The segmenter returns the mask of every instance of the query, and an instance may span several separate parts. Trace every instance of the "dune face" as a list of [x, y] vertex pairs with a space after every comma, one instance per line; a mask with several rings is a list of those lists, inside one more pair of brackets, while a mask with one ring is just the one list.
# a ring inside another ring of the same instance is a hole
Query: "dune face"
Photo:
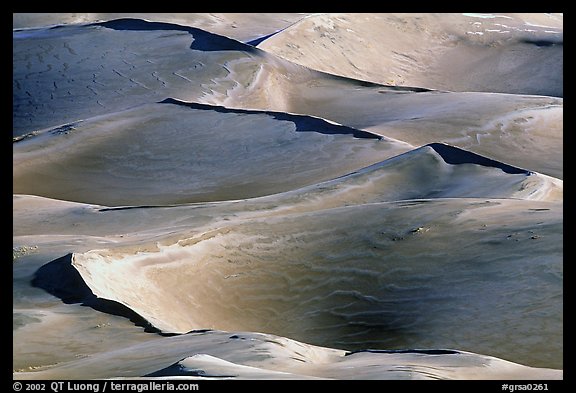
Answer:
[[[139, 379], [132, 374], [141, 373], [146, 378], [154, 378], [160, 380], [179, 378], [201, 380], [262, 379], [340, 379], [348, 374], [347, 369], [352, 367], [360, 373], [357, 377], [363, 379], [449, 379], [460, 376], [464, 379], [500, 379], [549, 380], [562, 378], [562, 371], [547, 369], [539, 369], [523, 366], [492, 357], [479, 355], [463, 351], [445, 350], [370, 351], [352, 352], [319, 347], [272, 335], [259, 333], [195, 332], [190, 334], [162, 338], [153, 343], [140, 344], [79, 360], [74, 364], [63, 364], [48, 370], [17, 374], [19, 378], [26, 379], [37, 375], [45, 379], [60, 378], [64, 375], [72, 373], [87, 379], [114, 372], [122, 374], [117, 379]], [[132, 362], [120, 371], [112, 369], [113, 359], [127, 355], [131, 356]], [[167, 364], [165, 368], [155, 369], [155, 362], [151, 359]], [[255, 352], [260, 355], [256, 358], [249, 355]], [[199, 353], [190, 357], [186, 353]], [[408, 364], [401, 368], [396, 364]]]
[[13, 379], [467, 379], [546, 380], [563, 379], [563, 100], [562, 96], [563, 16], [559, 14], [13, 14]]
[[323, 14], [313, 15], [298, 22], [260, 43], [258, 47], [305, 66], [339, 75], [391, 85], [419, 86], [439, 90], [462, 91], [475, 91], [562, 96], [563, 23], [562, 16], [547, 14], [359, 14]]
[[37, 13], [22, 13], [13, 15], [13, 29], [20, 29], [33, 28], [42, 26], [77, 24], [101, 22], [111, 20], [128, 18], [176, 24], [186, 26], [194, 26], [210, 32], [226, 36], [244, 42], [248, 42], [260, 39], [283, 29], [300, 20], [308, 14], [298, 13], [168, 13], [156, 13], [152, 14], [140, 13], [59, 13], [55, 14]]
[[[512, 167], [495, 167], [478, 156], [445, 145], [422, 148], [336, 180], [292, 192], [256, 199], [246, 207], [221, 204], [203, 212], [204, 217], [230, 209], [233, 218], [203, 224], [206, 229], [173, 244], [174, 234], [134, 247], [99, 250], [73, 255], [70, 263], [80, 274], [94, 295], [126, 305], [164, 333], [181, 333], [204, 328], [232, 331], [264, 331], [322, 345], [361, 349], [379, 343], [385, 347], [402, 348], [412, 342], [418, 347], [438, 347], [455, 330], [463, 335], [458, 342], [475, 347], [482, 346], [470, 332], [480, 329], [486, 334], [480, 341], [494, 335], [513, 336], [520, 328], [512, 315], [523, 315], [519, 301], [524, 297], [526, 309], [532, 309], [541, 296], [560, 297], [561, 292], [529, 298], [530, 289], [549, 272], [561, 281], [561, 249], [543, 247], [540, 237], [561, 240], [561, 211], [556, 210], [563, 195], [558, 183], [545, 186], [549, 179]], [[526, 324], [537, 333], [552, 327], [551, 335], [561, 335], [557, 325], [547, 326], [547, 317]], [[450, 233], [458, 226], [460, 247], [447, 255], [442, 251], [451, 247]], [[499, 292], [516, 295], [518, 301], [504, 308]], [[489, 316], [495, 306], [501, 311], [501, 319]], [[402, 341], [392, 340], [390, 332], [401, 332]], [[509, 339], [510, 349], [522, 344]], [[530, 255], [530, 262], [518, 256], [526, 252]], [[436, 187], [427, 191], [426, 178]], [[530, 212], [521, 221], [519, 211]], [[481, 251], [488, 246], [493, 251], [486, 255]], [[509, 198], [527, 199], [522, 204]], [[550, 193], [536, 193], [548, 187]], [[552, 211], [541, 206], [556, 206]], [[445, 158], [458, 164], [445, 163]]]
[[[530, 162], [535, 170], [561, 179], [562, 169], [562, 98], [459, 92], [429, 92], [419, 87], [385, 86], [327, 74], [295, 64], [233, 39], [199, 29], [173, 23], [124, 18], [105, 22], [31, 29], [14, 30], [13, 75], [13, 136], [17, 138], [48, 128], [57, 129], [94, 117], [168, 99], [225, 106], [229, 108], [267, 110], [311, 115], [338, 122], [343, 125], [373, 132], [418, 146], [439, 141], [446, 142], [519, 166], [528, 165], [526, 157], [532, 149], [538, 153]], [[37, 58], [39, 62], [31, 62], [29, 58]], [[430, 127], [431, 119], [438, 127]]]
[[[559, 298], [562, 291], [534, 292], [529, 288], [540, 287], [550, 279], [561, 281], [561, 250], [542, 246], [540, 238], [558, 242], [561, 237], [560, 216], [546, 211], [533, 214], [527, 223], [502, 218], [502, 210], [510, 208], [504, 203], [472, 199], [462, 204], [438, 201], [365, 205], [253, 220], [218, 228], [148, 252], [125, 253], [120, 250], [99, 250], [73, 255], [72, 264], [96, 296], [125, 304], [165, 333], [180, 333], [203, 328], [232, 331], [260, 331], [277, 334], [320, 345], [359, 349], [378, 345], [388, 348], [457, 346], [488, 349], [495, 334], [508, 338], [506, 348], [500, 345], [501, 355], [522, 344], [522, 339], [511, 339], [526, 326], [526, 337], [541, 334], [560, 336], [559, 326], [546, 324], [551, 314], [531, 316], [529, 311], [544, 298]], [[461, 248], [446, 256], [443, 251], [450, 246], [449, 233], [456, 224], [461, 230], [458, 240]], [[515, 298], [514, 304], [500, 304], [503, 292]], [[527, 203], [517, 206], [528, 212], [542, 205]], [[482, 250], [488, 246], [498, 254], [483, 255]], [[478, 328], [484, 333], [481, 339], [474, 336]], [[502, 314], [498, 317], [491, 315], [495, 307]], [[530, 259], [517, 256], [529, 251]], [[547, 225], [536, 225], [537, 220], [545, 220]], [[522, 326], [517, 322], [522, 314]]]
[[488, 93], [446, 92], [420, 92], [416, 94], [394, 92], [383, 88], [374, 90], [379, 93], [361, 92], [351, 101], [331, 95], [329, 100], [307, 102], [305, 106], [312, 115], [333, 119], [337, 122], [404, 141], [416, 146], [442, 141], [482, 155], [488, 155], [497, 160], [562, 179], [563, 175], [563, 100], [555, 97], [531, 96]]
[[[408, 150], [412, 145], [382, 138], [377, 135], [305, 116], [285, 115], [255, 111], [240, 111], [206, 105], [187, 106], [176, 101], [151, 104], [53, 129], [14, 143], [14, 151], [18, 158], [14, 163], [14, 192], [38, 195], [59, 199], [112, 206], [136, 204], [170, 204], [247, 198], [280, 192], [347, 174], [357, 168], [369, 165]], [[338, 168], [326, 168], [325, 161], [338, 160]]]

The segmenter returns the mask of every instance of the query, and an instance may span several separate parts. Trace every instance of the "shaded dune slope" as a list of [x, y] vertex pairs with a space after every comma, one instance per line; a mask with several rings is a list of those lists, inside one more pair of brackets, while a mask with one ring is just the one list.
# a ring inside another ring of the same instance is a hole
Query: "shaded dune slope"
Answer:
[[[368, 83], [347, 78], [334, 76], [300, 66], [233, 39], [196, 28], [167, 23], [127, 18], [82, 25], [70, 25], [15, 31], [13, 94], [15, 136], [40, 129], [51, 123], [55, 126], [106, 113], [112, 109], [119, 110], [169, 97], [187, 101], [201, 101], [218, 104], [231, 96], [245, 107], [282, 110], [285, 93], [276, 98], [280, 90], [263, 88], [261, 79], [291, 80], [282, 86], [290, 91], [290, 86], [303, 86], [317, 79], [340, 85], [362, 86]], [[38, 56], [39, 62], [29, 62], [30, 56]], [[74, 77], [69, 77], [67, 71], [74, 67]], [[118, 46], [127, 51], [117, 51]]]
[[[140, 104], [149, 103], [171, 97], [187, 100], [199, 99], [215, 90], [223, 94], [237, 84], [234, 80], [224, 81], [220, 88], [218, 81], [230, 73], [226, 66], [229, 61], [246, 61], [255, 68], [259, 63], [252, 60], [253, 52], [264, 52], [229, 38], [190, 27], [173, 24], [130, 19], [119, 20], [83, 25], [60, 26], [14, 32], [15, 45], [14, 58], [14, 91], [13, 95], [15, 135], [36, 130], [51, 124], [55, 126], [110, 112], [112, 108], [116, 111]], [[38, 47], [47, 47], [46, 51], [39, 53], [40, 61], [26, 66], [28, 58], [38, 52]], [[68, 71], [72, 66], [75, 70], [74, 77], [67, 77]], [[128, 51], [117, 51], [118, 46]]]
[[31, 282], [32, 286], [40, 288], [54, 296], [60, 298], [65, 304], [75, 304], [80, 303], [84, 306], [88, 306], [98, 311], [127, 318], [136, 325], [144, 327], [147, 332], [159, 333], [159, 330], [155, 328], [147, 321], [131, 309], [126, 307], [120, 303], [95, 296], [71, 263], [73, 255], [69, 254], [48, 263], [39, 268]]
[[272, 34], [292, 24], [306, 16], [306, 14], [284, 13], [170, 13], [63, 13], [52, 14], [27, 13], [23, 14], [13, 14], [13, 29], [38, 28], [36, 27], [64, 24], [77, 24], [101, 22], [127, 18], [144, 20], [152, 22], [161, 22], [186, 26], [192, 26], [241, 41], [249, 41]]
[[[68, 234], [73, 222], [75, 233], [101, 235], [107, 233], [98, 231], [106, 222], [108, 231], [115, 233], [130, 232], [143, 233], [147, 227], [156, 231], [175, 221], [183, 228], [190, 227], [202, 227], [224, 220], [283, 215], [291, 212], [300, 213], [344, 206], [384, 202], [427, 200], [437, 198], [477, 198], [522, 199], [545, 203], [558, 203], [563, 201], [563, 181], [517, 168], [447, 145], [434, 144], [408, 152], [338, 178], [277, 194], [243, 200], [175, 205], [139, 205], [112, 207], [74, 203], [24, 195], [16, 196], [14, 200], [18, 224], [14, 228], [14, 235], [50, 233], [50, 226], [42, 223], [58, 223], [63, 234]], [[115, 225], [114, 212], [123, 214], [125, 218]], [[44, 218], [35, 225], [33, 212]], [[458, 158], [459, 164], [448, 164], [445, 160]], [[508, 172], [503, 171], [500, 167], [506, 168]]]
[[292, 111], [298, 113], [307, 113], [406, 142], [416, 146], [432, 143], [443, 142], [525, 168], [559, 178], [563, 177], [563, 100], [558, 98], [489, 93], [449, 92], [422, 92], [418, 93], [392, 92], [383, 88], [372, 88], [342, 96], [326, 90], [324, 99], [302, 99], [291, 103]]
[[161, 103], [180, 105], [194, 109], [207, 110], [213, 110], [217, 112], [224, 113], [249, 114], [258, 113], [269, 115], [275, 119], [283, 121], [290, 121], [295, 124], [297, 132], [315, 132], [332, 135], [336, 134], [347, 135], [351, 135], [356, 138], [378, 139], [376, 140], [388, 139], [376, 134], [366, 131], [356, 129], [331, 122], [324, 119], [308, 116], [295, 114], [291, 114], [283, 112], [263, 111], [258, 112], [253, 110], [238, 109], [219, 106], [196, 103], [189, 103], [176, 100], [172, 98], [168, 98], [160, 102]]
[[[181, 101], [218, 105], [240, 109], [246, 108], [304, 114], [331, 120], [350, 127], [401, 140], [416, 146], [436, 142], [445, 142], [559, 178], [562, 174], [562, 155], [557, 153], [562, 142], [562, 100], [558, 98], [500, 94], [430, 92], [423, 88], [380, 84], [331, 75], [304, 67], [235, 40], [195, 28], [172, 23], [122, 19], [93, 24], [63, 26], [14, 32], [13, 133], [16, 137], [31, 132], [77, 123], [95, 116], [164, 100], [168, 97]], [[529, 160], [525, 159], [528, 149], [538, 152]], [[73, 78], [68, 76], [71, 68], [75, 70]], [[39, 62], [28, 62], [36, 56]], [[118, 52], [117, 46], [127, 49]], [[190, 49], [196, 45], [202, 49]]]
[[[274, 335], [257, 333], [210, 331], [160, 339], [158, 342], [136, 345], [72, 362], [60, 364], [48, 370], [42, 370], [31, 373], [17, 373], [19, 380], [37, 376], [46, 379], [62, 379], [73, 374], [85, 379], [92, 379], [113, 374], [120, 378], [138, 379], [142, 378], [159, 380], [182, 379], [224, 380], [229, 379], [507, 379], [562, 379], [562, 371], [527, 367], [495, 358], [462, 351], [447, 350], [443, 351], [409, 350], [401, 352], [352, 352], [309, 345]], [[129, 355], [131, 362], [114, 369], [115, 360]], [[258, 353], [259, 357], [251, 357], [251, 353]], [[164, 364], [164, 367], [158, 368], [158, 364]]]
[[201, 29], [176, 24], [172, 23], [148, 21], [140, 19], [130, 18], [118, 19], [108, 21], [95, 23], [87, 26], [100, 26], [114, 30], [123, 31], [181, 31], [189, 34], [194, 38], [189, 49], [208, 52], [213, 51], [238, 51], [250, 53], [255, 53], [260, 52], [256, 48], [225, 36], [214, 34]]
[[169, 204], [246, 198], [281, 192], [336, 177], [409, 150], [411, 145], [315, 117], [266, 111], [240, 110], [168, 99], [156, 104], [140, 106], [130, 110], [99, 117], [38, 133], [14, 142], [13, 188], [16, 193], [37, 195], [66, 200], [106, 205], [149, 204]]
[[[561, 249], [557, 245], [562, 233], [561, 214], [562, 182], [493, 161], [451, 146], [436, 144], [406, 153], [349, 175], [331, 181], [280, 194], [247, 200], [206, 205], [202, 215], [211, 219], [199, 221], [192, 233], [188, 226], [164, 224], [167, 235], [139, 240], [137, 244], [73, 254], [71, 258], [52, 263], [71, 265], [85, 281], [79, 301], [89, 304], [99, 297], [122, 304], [164, 333], [183, 333], [198, 329], [258, 331], [283, 335], [319, 345], [360, 349], [376, 344], [388, 348], [401, 348], [416, 341], [419, 347], [436, 348], [440, 342], [466, 343], [482, 354], [488, 347], [485, 338], [474, 337], [480, 318], [483, 332], [497, 331], [514, 345], [519, 346], [517, 329], [523, 329], [522, 337], [534, 337], [537, 333], [562, 334], [546, 322], [548, 317], [561, 318], [557, 310], [534, 316], [530, 324], [516, 315], [546, 299], [561, 296], [561, 291], [533, 296], [528, 289], [542, 280], [561, 280]], [[452, 243], [450, 233], [455, 226], [459, 228], [459, 247], [447, 256], [443, 251]], [[502, 305], [496, 287], [517, 298], [515, 304]], [[38, 272], [35, 286], [50, 287], [42, 270]], [[194, 204], [188, 214], [183, 204], [177, 217], [196, 216]], [[98, 215], [126, 210], [100, 209]], [[491, 312], [494, 306], [502, 309], [496, 318]], [[487, 245], [493, 249], [488, 255], [480, 252]]]

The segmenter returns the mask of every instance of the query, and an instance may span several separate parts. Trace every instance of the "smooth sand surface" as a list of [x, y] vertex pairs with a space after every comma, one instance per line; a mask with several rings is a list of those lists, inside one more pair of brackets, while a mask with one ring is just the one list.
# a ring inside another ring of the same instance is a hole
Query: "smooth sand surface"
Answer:
[[563, 48], [563, 19], [561, 15], [543, 14], [417, 14], [317, 14], [303, 19], [259, 44], [260, 48], [302, 65], [335, 74], [384, 84], [414, 86], [453, 91], [477, 91], [562, 96]]
[[[426, 143], [447, 142], [516, 165], [561, 178], [563, 157], [562, 153], [563, 99], [559, 98], [518, 94], [504, 94], [465, 92], [427, 92], [419, 88], [372, 84], [325, 74], [284, 60], [251, 46], [195, 28], [171, 23], [146, 21], [135, 19], [122, 19], [110, 22], [15, 31], [13, 115], [15, 138], [49, 128], [63, 131], [91, 118], [171, 98], [186, 102], [198, 102], [232, 108], [268, 110], [313, 115], [355, 128], [365, 129], [418, 146]], [[35, 55], [39, 47], [46, 50]], [[115, 50], [119, 44], [124, 50]]]
[[[14, 143], [14, 192], [110, 206], [136, 204], [168, 204], [237, 199], [267, 195], [337, 177], [414, 148], [411, 145], [310, 117], [258, 111], [237, 111], [207, 105], [191, 107], [174, 102], [141, 105], [133, 109], [85, 120], [62, 131], [62, 127], [46, 131]], [[339, 166], [331, 168], [324, 163], [336, 160]]]
[[559, 14], [13, 14], [13, 379], [498, 379], [543, 380], [563, 378], [563, 16]]
[[[47, 370], [15, 374], [20, 380], [38, 376], [44, 379], [65, 379], [71, 374], [78, 375], [84, 379], [92, 379], [115, 373], [118, 379], [130, 379], [151, 378], [163, 380], [170, 379], [301, 379], [347, 379], [352, 368], [357, 379], [456, 379], [549, 380], [562, 378], [562, 371], [530, 368], [495, 358], [462, 351], [447, 350], [369, 351], [353, 352], [323, 348], [268, 334], [239, 332], [235, 333], [212, 331], [163, 338], [154, 343], [148, 343], [120, 349], [104, 354], [57, 366]], [[111, 365], [126, 357], [132, 360], [115, 369]], [[156, 370], [158, 363], [163, 363], [167, 366]], [[258, 353], [258, 357], [252, 357], [251, 353]]]
[[124, 18], [135, 18], [159, 22], [164, 22], [197, 27], [210, 32], [227, 36], [245, 42], [249, 42], [275, 33], [289, 26], [307, 16], [307, 13], [156, 13], [152, 14], [140, 13], [56, 13], [52, 14], [40, 13], [21, 13], [13, 15], [13, 29], [22, 29], [67, 24], [91, 23]]

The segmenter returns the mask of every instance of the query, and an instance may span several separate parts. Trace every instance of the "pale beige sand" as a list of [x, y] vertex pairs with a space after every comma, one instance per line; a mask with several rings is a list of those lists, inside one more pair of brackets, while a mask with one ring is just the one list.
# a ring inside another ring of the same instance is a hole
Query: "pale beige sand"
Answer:
[[[536, 365], [543, 355], [531, 345], [521, 352], [523, 336], [530, 341], [544, 332], [547, 337], [562, 336], [561, 324], [549, 324], [550, 318], [561, 318], [561, 306], [551, 313], [533, 315], [529, 324], [525, 313], [539, 303], [526, 292], [525, 285], [538, 285], [530, 280], [561, 280], [561, 249], [555, 248], [562, 233], [561, 218], [562, 182], [537, 174], [507, 173], [500, 169], [471, 164], [449, 165], [429, 146], [336, 180], [277, 195], [241, 201], [159, 208], [109, 209], [21, 196], [15, 199], [15, 238], [24, 245], [32, 238], [40, 249], [51, 246], [55, 225], [63, 241], [80, 238], [72, 262], [94, 294], [123, 303], [166, 332], [184, 332], [194, 329], [256, 330], [283, 335], [316, 344], [363, 348], [379, 341], [385, 347], [401, 348], [412, 345], [431, 348], [453, 342], [478, 351], [508, 357], [512, 351], [525, 360], [537, 353]], [[442, 251], [451, 246], [453, 227], [459, 228], [459, 247], [448, 256]], [[501, 304], [498, 288], [517, 299], [509, 308]], [[526, 263], [529, 254], [530, 269], [518, 277], [518, 268]], [[387, 338], [390, 331], [403, 331], [400, 341]], [[556, 352], [548, 341], [542, 343], [552, 360]], [[503, 338], [496, 350], [493, 346], [494, 335]], [[561, 296], [561, 291], [543, 296], [546, 300]], [[485, 335], [476, 335], [480, 320]], [[483, 299], [470, 310], [470, 300]], [[502, 311], [496, 316], [490, 314], [496, 306]], [[322, 326], [336, 328], [334, 336]]]
[[[358, 168], [364, 167], [409, 150], [414, 146], [305, 116], [293, 116], [255, 111], [232, 111], [210, 106], [190, 107], [173, 103], [141, 105], [133, 109], [85, 120], [70, 127], [47, 130], [13, 144], [13, 189], [15, 193], [30, 194], [65, 200], [113, 206], [122, 205], [168, 204], [249, 198], [281, 192], [348, 174]], [[334, 160], [338, 165], [325, 165]]]
[[489, 93], [411, 92], [395, 92], [385, 88], [371, 88], [357, 89], [344, 95], [338, 94], [338, 89], [321, 85], [312, 96], [306, 90], [300, 92], [300, 99], [294, 99], [285, 104], [292, 112], [309, 114], [332, 120], [353, 127], [366, 130], [407, 142], [415, 146], [437, 142], [446, 142], [509, 164], [525, 168], [559, 178], [563, 178], [563, 99], [557, 98]]
[[[392, 323], [388, 329], [405, 329], [403, 341], [389, 341], [386, 334], [381, 339], [385, 348], [454, 346], [450, 343], [526, 364], [557, 364], [562, 349], [553, 345], [562, 342], [561, 305], [554, 312], [545, 302], [561, 298], [561, 292], [538, 292], [531, 295], [523, 286], [538, 287], [541, 281], [561, 280], [561, 249], [554, 248], [561, 236], [561, 210], [556, 202], [472, 199], [459, 199], [368, 205], [285, 216], [283, 204], [266, 213], [256, 209], [253, 202], [243, 206], [233, 203], [186, 207], [114, 210], [71, 204], [56, 210], [37, 197], [20, 197], [15, 200], [17, 222], [15, 244], [35, 244], [38, 255], [55, 248], [84, 252], [105, 247], [111, 251], [92, 251], [74, 257], [79, 269], [101, 274], [87, 280], [94, 285], [93, 279], [110, 276], [105, 259], [115, 264], [134, 260], [123, 268], [131, 279], [123, 281], [117, 273], [106, 283], [107, 293], [96, 291], [107, 298], [113, 293], [125, 300], [130, 290], [125, 284], [138, 285], [138, 293], [144, 303], [127, 301], [144, 315], [161, 312], [164, 302], [170, 302], [168, 320], [190, 313], [183, 300], [191, 301], [198, 296], [197, 310], [205, 312], [201, 326], [217, 326], [223, 322], [236, 328], [257, 326], [258, 330], [286, 332], [292, 337], [302, 335], [310, 341], [340, 341], [341, 346], [369, 347], [382, 327]], [[126, 324], [118, 331], [118, 316], [109, 321], [98, 313], [92, 317], [83, 307], [88, 331], [66, 335], [68, 341], [80, 343], [100, 332], [108, 337], [91, 349], [89, 342], [72, 349], [69, 355], [62, 351], [51, 354], [60, 335], [68, 330], [49, 330], [57, 333], [54, 341], [26, 342], [29, 353], [15, 352], [23, 364], [45, 360], [37, 365], [53, 364], [56, 359], [72, 361], [79, 353], [106, 352], [106, 348], [133, 340], [156, 341], [150, 334], [138, 335]], [[356, 333], [352, 323], [350, 339], [343, 338], [342, 332], [331, 338], [326, 331], [314, 329], [314, 324], [335, 326], [332, 318], [368, 323]], [[446, 260], [442, 250], [451, 243], [452, 227], [460, 228], [458, 252]], [[378, 302], [376, 289], [385, 281], [403, 283], [404, 288], [386, 287], [388, 301]], [[381, 253], [388, 262], [400, 265], [382, 276], [375, 262]], [[334, 311], [303, 320], [296, 317], [304, 310], [330, 310]], [[413, 275], [420, 269], [414, 264], [425, 254], [426, 275]], [[341, 270], [342, 278], [323, 282], [332, 269]], [[526, 255], [530, 255], [530, 268], [518, 277], [518, 268], [526, 263]], [[509, 309], [501, 301], [500, 293], [515, 299]], [[152, 297], [145, 297], [150, 283], [160, 284]], [[74, 375], [80, 376], [90, 370], [79, 363]], [[543, 335], [547, 337], [540, 350], [533, 340]], [[458, 266], [463, 259], [468, 261], [464, 266], [446, 271], [445, 264]], [[45, 320], [38, 327], [43, 330], [57, 322]], [[181, 290], [187, 285], [194, 289], [183, 298]], [[431, 267], [436, 265], [443, 276], [435, 276]], [[227, 290], [213, 293], [221, 282]], [[264, 207], [270, 209], [274, 204], [264, 198]], [[443, 281], [451, 282], [452, 296]], [[347, 267], [353, 259], [363, 264]], [[17, 337], [27, 334], [26, 329], [19, 329]], [[470, 301], [481, 300], [474, 305], [470, 314]], [[487, 335], [477, 336], [480, 327]], [[300, 304], [297, 299], [314, 299]], [[148, 264], [154, 260], [162, 264], [156, 266]], [[184, 287], [173, 285], [181, 279]], [[494, 347], [495, 336], [502, 340]], [[37, 352], [48, 351], [40, 359]], [[493, 314], [495, 305], [502, 313]], [[375, 223], [380, 230], [372, 234]], [[463, 212], [454, 216], [454, 208]], [[190, 268], [178, 269], [191, 262]], [[81, 326], [76, 322], [65, 326]], [[117, 330], [113, 340], [109, 334]], [[503, 291], [494, 291], [501, 284]], [[184, 307], [180, 316], [177, 307]], [[373, 315], [375, 305], [380, 311]], [[415, 282], [405, 281], [410, 276]]]
[[[257, 49], [217, 36], [213, 36], [175, 24], [136, 23], [135, 30], [121, 30], [128, 22], [117, 22], [109, 27], [85, 25], [27, 31], [15, 33], [14, 68], [14, 134], [18, 135], [80, 122], [92, 117], [171, 97], [179, 100], [200, 102], [238, 108], [252, 108], [314, 115], [356, 128], [367, 129], [416, 145], [434, 142], [448, 142], [511, 164], [561, 178], [562, 166], [562, 124], [563, 100], [559, 98], [475, 93], [429, 93], [391, 88], [338, 78], [299, 66]], [[194, 33], [204, 46], [210, 40], [232, 48], [224, 51], [190, 50], [196, 40]], [[528, 151], [535, 151], [530, 160], [526, 159]], [[121, 51], [114, 49], [119, 45], [127, 50]], [[30, 62], [35, 56], [40, 61]]]
[[[526, 292], [532, 280], [549, 280], [542, 272], [549, 271], [556, 280], [561, 279], [561, 254], [558, 248], [547, 246], [546, 241], [555, 244], [561, 237], [561, 210], [535, 211], [522, 223], [513, 219], [519, 210], [552, 208], [543, 204], [472, 201], [454, 201], [384, 205], [374, 204], [273, 218], [267, 217], [215, 228], [182, 238], [175, 244], [157, 237], [154, 242], [141, 244], [136, 251], [134, 247], [97, 250], [73, 256], [72, 263], [96, 296], [117, 301], [136, 311], [162, 331], [180, 333], [203, 328], [270, 332], [317, 344], [365, 347], [375, 340], [395, 349], [411, 345], [436, 348], [441, 342], [454, 342], [482, 353], [493, 345], [494, 333], [509, 343], [499, 346], [521, 346], [523, 340], [515, 336], [562, 335], [559, 325], [548, 326], [548, 318], [561, 318], [561, 309], [527, 323], [526, 313], [542, 298], [561, 296], [561, 290], [532, 297]], [[450, 244], [450, 231], [458, 225], [460, 248], [447, 255], [443, 252]], [[501, 304], [501, 292], [516, 299], [513, 305]], [[390, 331], [403, 332], [401, 341], [389, 340]], [[493, 249], [491, 254], [480, 254], [488, 245]], [[548, 222], [545, 226], [536, 224], [540, 219]], [[553, 347], [547, 342], [542, 344], [550, 351]], [[506, 220], [503, 211], [513, 216]], [[493, 316], [495, 306], [501, 311]]]
[[[441, 350], [439, 354], [414, 351], [405, 353], [350, 352], [309, 345], [274, 335], [242, 332], [237, 333], [214, 331], [159, 339], [157, 343], [150, 343], [127, 347], [74, 362], [60, 365], [48, 370], [41, 370], [31, 373], [19, 372], [14, 375], [19, 379], [38, 378], [47, 379], [69, 379], [70, 375], [76, 375], [84, 379], [94, 379], [116, 373], [118, 379], [126, 378], [135, 379], [147, 375], [161, 380], [174, 378], [185, 379], [392, 379], [410, 380], [427, 379], [456, 379], [549, 380], [562, 379], [563, 373], [557, 370], [531, 368], [495, 358], [462, 351]], [[118, 360], [129, 356], [131, 363], [124, 363], [120, 369], [112, 367]], [[165, 364], [164, 368], [158, 369], [158, 364]]]
[[309, 16], [259, 44], [260, 48], [302, 65], [334, 74], [391, 85], [415, 86], [454, 91], [481, 91], [558, 96], [563, 95], [563, 19], [560, 15], [530, 14], [387, 14], [321, 14]]
[[50, 26], [64, 24], [74, 24], [100, 22], [123, 18], [136, 18], [149, 21], [173, 23], [188, 26], [194, 26], [218, 34], [224, 35], [244, 42], [249, 41], [272, 34], [293, 24], [309, 15], [308, 13], [174, 13], [56, 13], [52, 14], [42, 13], [18, 13], [13, 15], [13, 29], [19, 29], [34, 28], [44, 26]]

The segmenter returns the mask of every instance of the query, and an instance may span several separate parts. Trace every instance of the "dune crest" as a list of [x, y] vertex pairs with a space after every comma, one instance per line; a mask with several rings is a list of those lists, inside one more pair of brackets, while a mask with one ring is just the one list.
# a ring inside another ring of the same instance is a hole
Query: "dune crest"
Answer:
[[[438, 90], [461, 91], [485, 91], [506, 93], [562, 96], [563, 23], [561, 19], [551, 16], [528, 14], [492, 14], [490, 18], [480, 18], [467, 14], [358, 14], [320, 14], [307, 17], [260, 43], [258, 47], [287, 59], [318, 70], [383, 84], [417, 86]], [[381, 60], [375, 63], [372, 59], [377, 58]]]
[[[101, 354], [72, 363], [59, 365], [47, 370], [15, 373], [19, 380], [37, 376], [47, 379], [67, 379], [71, 373], [90, 379], [109, 375], [112, 356], [123, 356], [129, 351], [138, 354], [129, 370], [122, 368], [115, 378], [135, 380], [146, 379], [164, 380], [179, 379], [202, 380], [282, 379], [314, 380], [341, 379], [416, 380], [462, 380], [467, 379], [484, 380], [555, 380], [563, 378], [563, 372], [558, 370], [528, 367], [492, 357], [463, 351], [445, 350], [366, 351], [352, 352], [310, 345], [278, 336], [259, 333], [211, 331], [193, 333], [181, 336], [162, 338], [161, 343], [138, 345], [122, 350]], [[153, 359], [166, 364], [164, 368], [154, 370]]]

